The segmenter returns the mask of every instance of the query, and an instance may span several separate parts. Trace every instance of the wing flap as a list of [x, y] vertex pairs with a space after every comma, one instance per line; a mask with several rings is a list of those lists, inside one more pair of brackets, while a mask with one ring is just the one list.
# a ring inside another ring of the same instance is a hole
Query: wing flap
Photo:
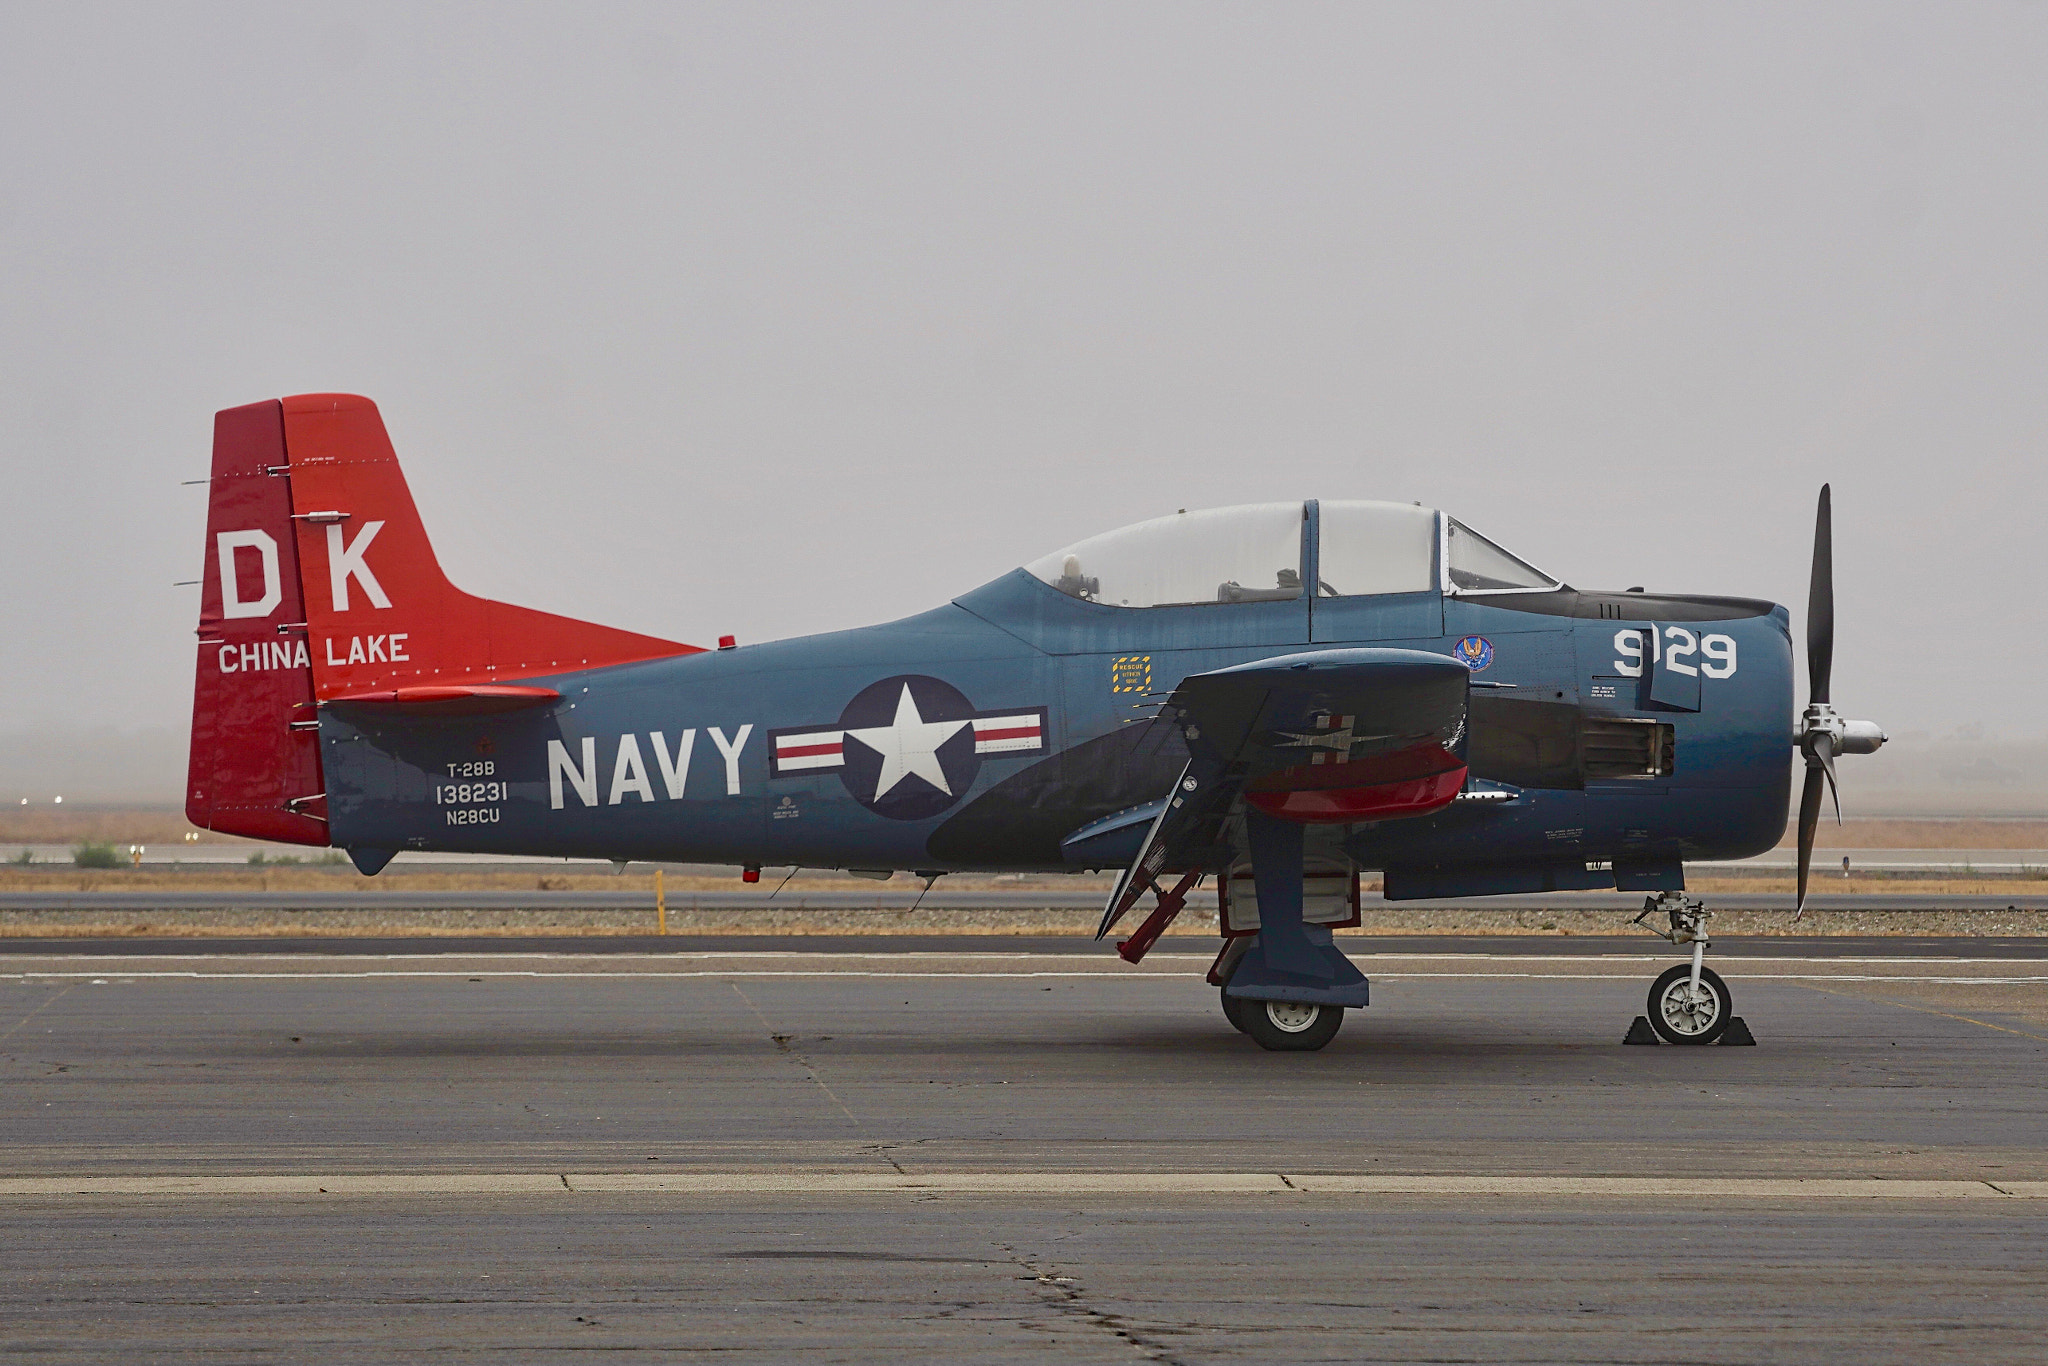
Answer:
[[1451, 657], [1410, 650], [1358, 648], [1284, 655], [1188, 677], [1176, 688], [1162, 712], [1178, 722], [1191, 756], [1105, 906], [1096, 937], [1102, 939], [1149, 889], [1159, 898], [1159, 908], [1127, 945], [1141, 955], [1178, 910], [1190, 881], [1168, 890], [1159, 881], [1167, 872], [1200, 872], [1221, 866], [1226, 819], [1245, 802], [1272, 816], [1303, 823], [1379, 820], [1426, 814], [1452, 802], [1468, 776], [1463, 754], [1470, 675], [1466, 666]]

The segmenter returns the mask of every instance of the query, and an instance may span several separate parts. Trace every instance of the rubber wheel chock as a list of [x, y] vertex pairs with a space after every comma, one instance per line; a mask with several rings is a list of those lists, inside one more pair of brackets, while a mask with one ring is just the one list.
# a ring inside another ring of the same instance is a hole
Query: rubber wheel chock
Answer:
[[1756, 1040], [1743, 1018], [1739, 1016], [1730, 1018], [1727, 1028], [1716, 1043], [1721, 1046], [1756, 1046]]
[[1662, 1041], [1646, 1016], [1637, 1015], [1634, 1019], [1623, 1041], [1624, 1045], [1661, 1045]]

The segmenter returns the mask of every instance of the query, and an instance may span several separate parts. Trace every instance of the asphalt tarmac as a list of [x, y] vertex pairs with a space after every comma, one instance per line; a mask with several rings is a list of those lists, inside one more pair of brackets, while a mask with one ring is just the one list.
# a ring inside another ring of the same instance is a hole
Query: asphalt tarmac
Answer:
[[[217, 909], [314, 911], [329, 910], [654, 910], [656, 899], [652, 888], [622, 886], [618, 891], [449, 891], [428, 888], [390, 891], [331, 890], [178, 892], [161, 890], [80, 892], [49, 890], [0, 892], [0, 911], [93, 910], [138, 914]], [[784, 891], [778, 896], [770, 889], [670, 893], [666, 903], [672, 912], [703, 910], [906, 910], [920, 904], [928, 910], [1100, 910], [1105, 896], [1094, 890], [955, 891], [921, 896], [919, 888], [891, 888], [872, 891]], [[1818, 893], [1807, 900], [1811, 909], [1843, 911], [1911, 911], [2048, 910], [2048, 894], [2020, 891], [1979, 894], [1918, 894], [1908, 884], [1884, 893]], [[1529, 910], [1636, 910], [1644, 903], [1643, 893], [1589, 892], [1386, 902], [1375, 893], [1362, 899], [1366, 910], [1388, 908], [1422, 913], [1441, 908], [1509, 912]], [[1712, 894], [1711, 903], [1720, 910], [1792, 910], [1795, 899], [1790, 892]], [[1215, 892], [1199, 891], [1189, 897], [1189, 908], [1215, 912]]]
[[1665, 955], [1639, 941], [1405, 940], [1354, 945], [1375, 996], [1322, 1054], [1266, 1055], [1223, 1023], [1198, 954], [1169, 941], [1135, 970], [1083, 941], [714, 939], [526, 952], [466, 943], [118, 944], [7, 943], [0, 966], [0, 1355], [18, 1358], [363, 1360], [463, 1354], [508, 1359], [1092, 1361], [2038, 1361], [2048, 1327], [2048, 942], [1775, 940], [1717, 954], [1757, 1048], [1622, 1047], [1619, 1040]]

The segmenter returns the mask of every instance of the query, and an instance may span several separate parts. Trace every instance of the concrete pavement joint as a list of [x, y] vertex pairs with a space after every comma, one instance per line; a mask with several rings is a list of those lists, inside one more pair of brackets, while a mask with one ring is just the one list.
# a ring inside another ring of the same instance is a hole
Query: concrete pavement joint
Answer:
[[[71, 984], [47, 998], [28, 1012], [18, 1021], [0, 1034], [0, 1041], [5, 1041], [23, 1028], [40, 1013], [73, 991], [80, 983], [74, 980]], [[81, 978], [91, 978], [94, 974], [88, 973], [75, 974]]]
[[820, 1075], [807, 1056], [791, 1046], [794, 1036], [776, 1033], [756, 1004], [745, 993], [736, 982], [727, 983], [746, 1005], [779, 1051], [799, 1064], [811, 1080], [857, 1130], [862, 1129], [860, 1122]]
[[[1878, 997], [1869, 998], [1831, 991], [1826, 988], [1802, 983], [1808, 989], [1839, 997], [1861, 1001], [1871, 1000], [1915, 1012], [1975, 1025], [1988, 1029], [2048, 1043], [2048, 1035], [2040, 1035], [1974, 1018]], [[1828, 980], [1853, 981], [1879, 980], [1914, 981], [1922, 979], [1906, 978], [1878, 978], [1842, 977]], [[1971, 979], [1960, 979], [1965, 982], [1999, 983], [2005, 979]], [[1951, 981], [1954, 979], [1930, 979], [1938, 981]], [[2039, 979], [2015, 979], [2021, 981], [2031, 981]]]

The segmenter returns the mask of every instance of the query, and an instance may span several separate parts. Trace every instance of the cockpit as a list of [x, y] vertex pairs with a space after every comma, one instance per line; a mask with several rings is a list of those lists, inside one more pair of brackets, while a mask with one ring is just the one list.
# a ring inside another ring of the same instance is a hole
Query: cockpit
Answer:
[[1254, 504], [1171, 514], [1088, 538], [1024, 566], [1028, 573], [1071, 597], [1108, 606], [1132, 608], [1297, 600], [1311, 582], [1318, 597], [1349, 597], [1434, 592], [1458, 595], [1554, 591], [1563, 585], [1446, 514], [1417, 505], [1359, 500], [1313, 500]]

